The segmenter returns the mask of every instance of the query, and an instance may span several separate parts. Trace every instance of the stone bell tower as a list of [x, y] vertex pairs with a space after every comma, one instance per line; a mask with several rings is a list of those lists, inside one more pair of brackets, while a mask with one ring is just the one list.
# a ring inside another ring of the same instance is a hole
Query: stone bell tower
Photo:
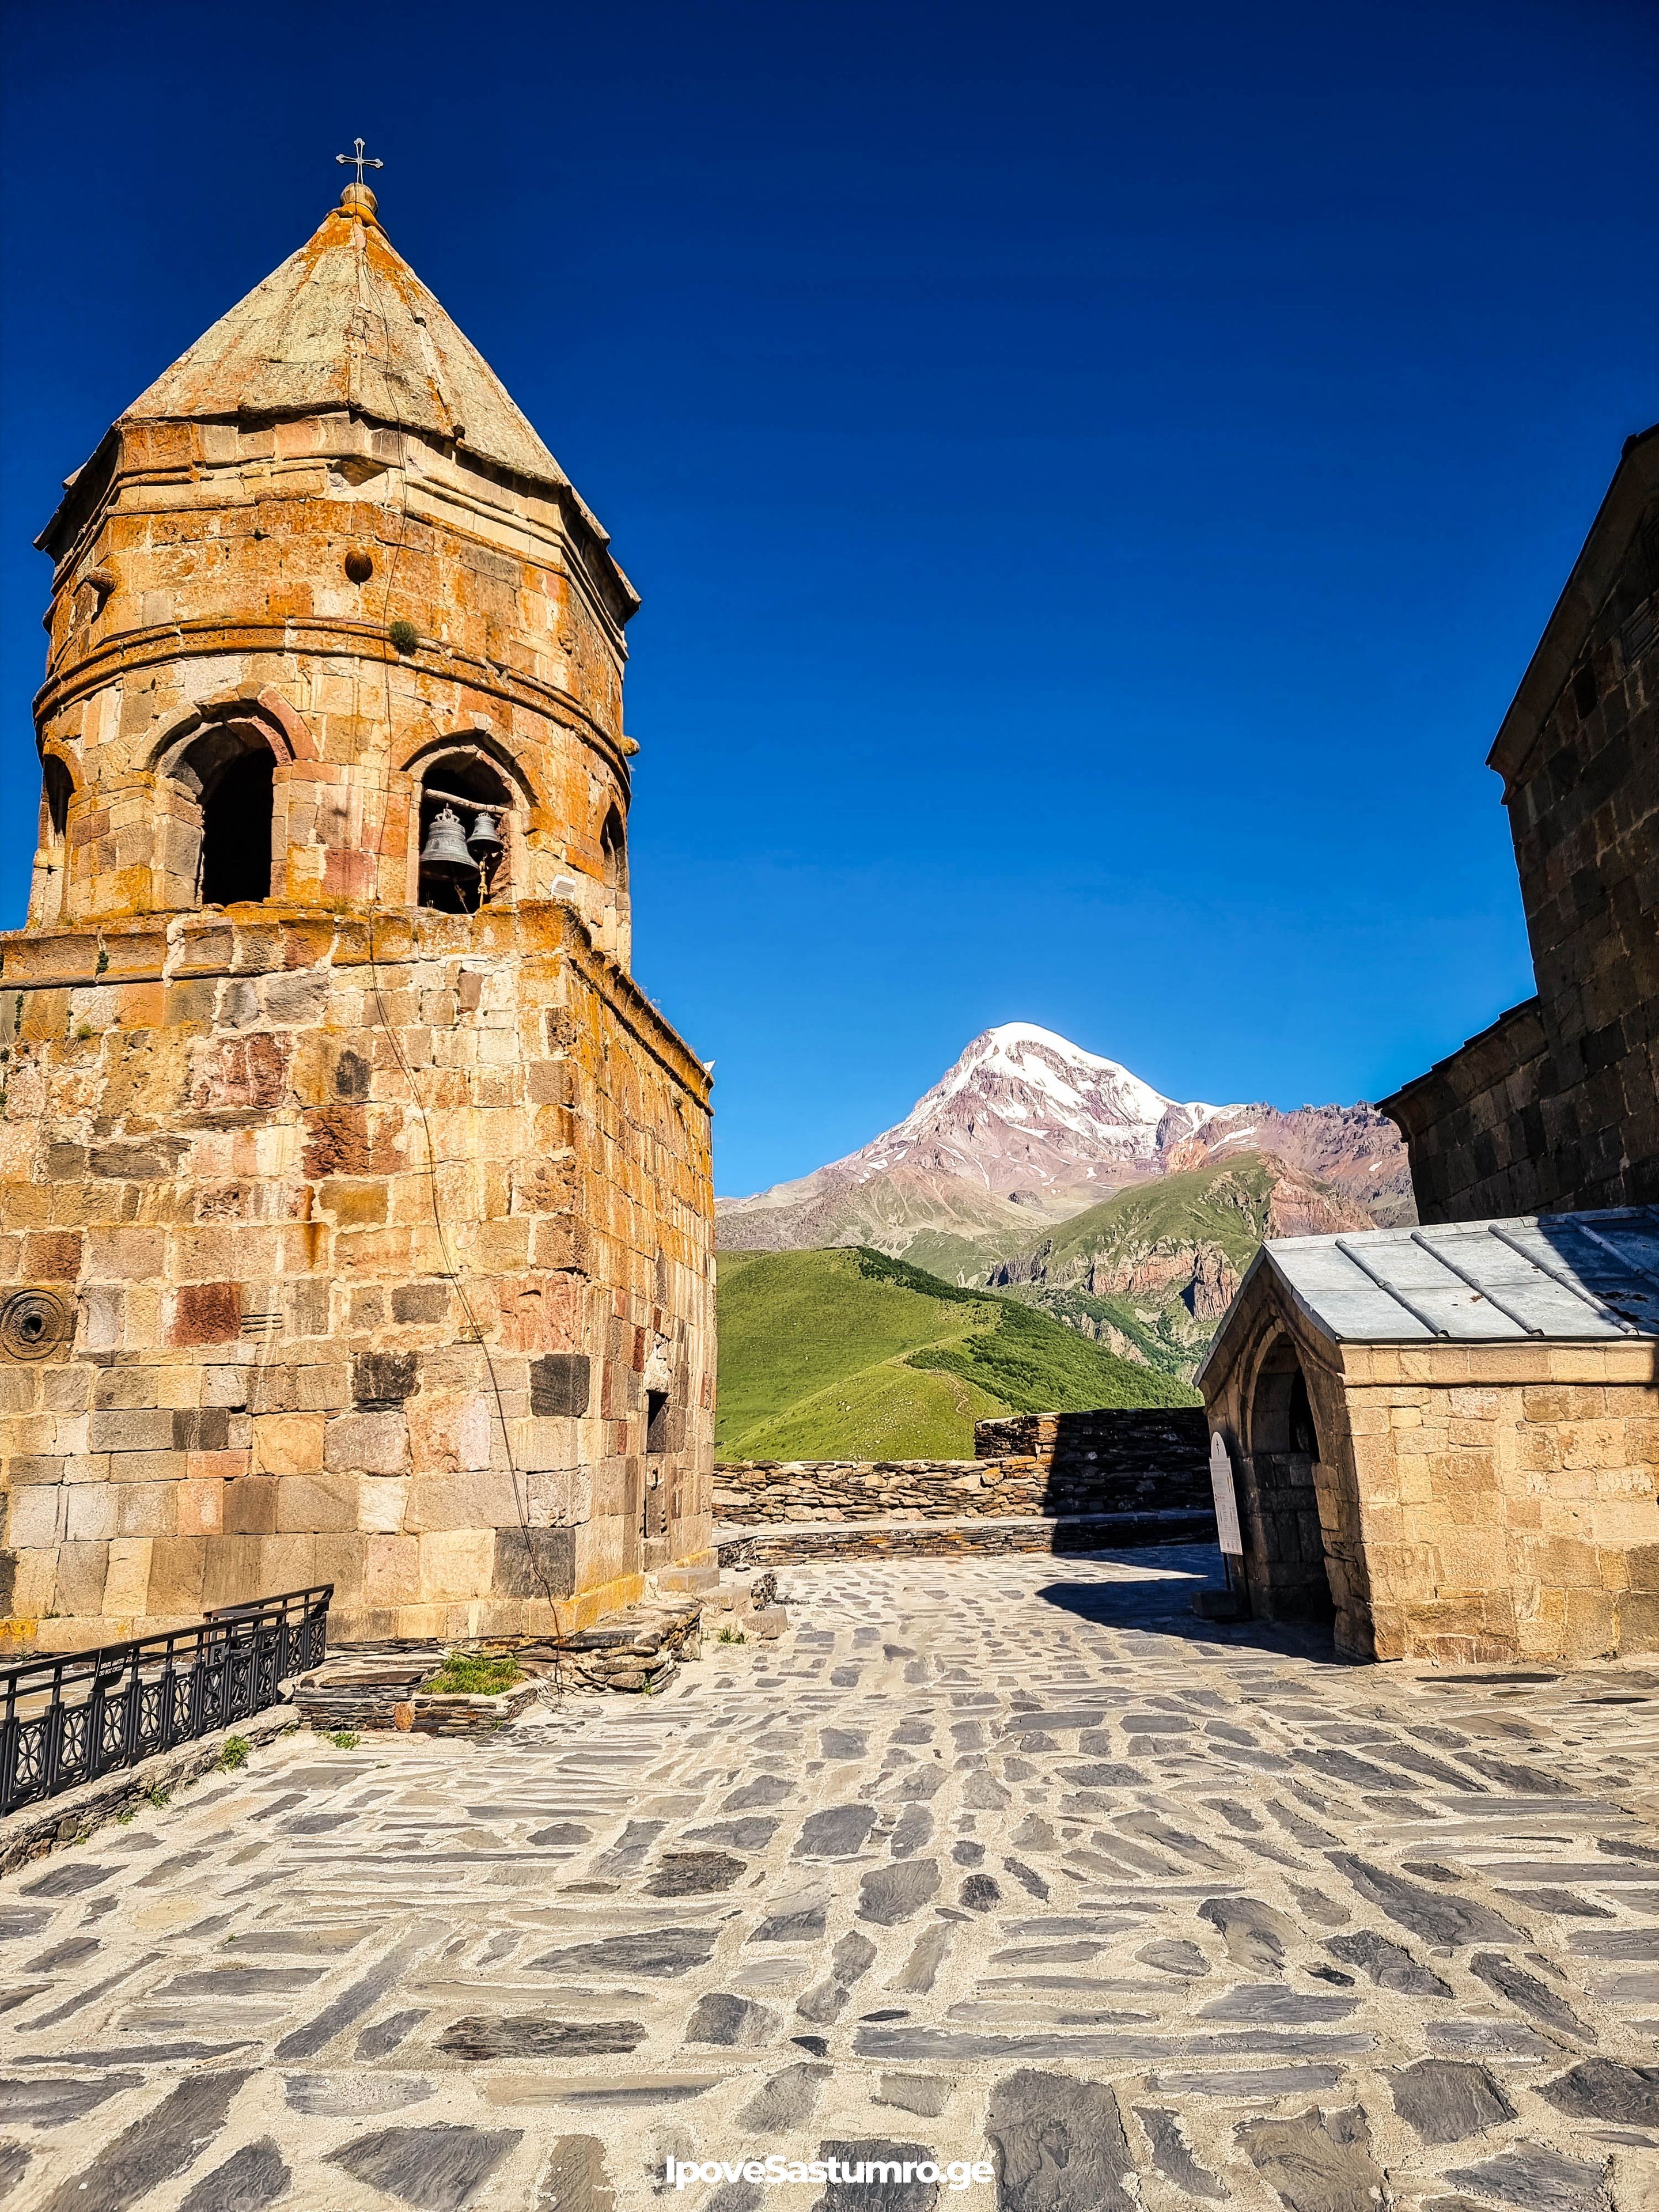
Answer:
[[708, 1072], [630, 981], [627, 837], [634, 742], [622, 732], [623, 627], [639, 603], [600, 526], [492, 371], [386, 238], [373, 192], [356, 183], [304, 246], [202, 337], [114, 423], [38, 542], [54, 561], [47, 678], [36, 703], [43, 788], [28, 922], [0, 939], [0, 1437], [4, 1482], [0, 1636], [14, 1646], [75, 1646], [197, 1616], [203, 1607], [332, 1580], [337, 1636], [482, 1635], [579, 1625], [637, 1596], [647, 1570], [709, 1558], [714, 1353]]

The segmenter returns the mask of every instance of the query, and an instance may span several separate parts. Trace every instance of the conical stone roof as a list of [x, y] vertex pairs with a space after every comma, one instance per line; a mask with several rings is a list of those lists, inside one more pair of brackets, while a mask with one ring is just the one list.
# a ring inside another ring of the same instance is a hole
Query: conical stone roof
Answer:
[[349, 409], [380, 423], [459, 442], [466, 450], [522, 477], [562, 487], [569, 480], [488, 363], [389, 242], [376, 217], [374, 195], [354, 184], [307, 242], [223, 316], [125, 410], [122, 422], [297, 416]]

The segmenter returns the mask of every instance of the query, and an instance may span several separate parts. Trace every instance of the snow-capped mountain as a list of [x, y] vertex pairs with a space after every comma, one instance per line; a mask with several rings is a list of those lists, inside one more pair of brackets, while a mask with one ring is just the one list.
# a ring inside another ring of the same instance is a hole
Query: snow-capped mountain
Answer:
[[1078, 1192], [1086, 1204], [1115, 1182], [1135, 1178], [1158, 1154], [1225, 1109], [1169, 1099], [1114, 1060], [1088, 1053], [1054, 1032], [1027, 1024], [1006, 1024], [981, 1034], [900, 1124], [825, 1173], [850, 1169], [858, 1181], [903, 1164], [966, 1178], [1003, 1197], [1050, 1198]]
[[1286, 1115], [1267, 1106], [1221, 1106], [1170, 1099], [1122, 1066], [1032, 1024], [1012, 1023], [983, 1032], [901, 1122], [849, 1156], [751, 1197], [719, 1201], [719, 1238], [725, 1249], [792, 1249], [860, 1242], [900, 1255], [917, 1246], [924, 1265], [942, 1265], [957, 1239], [1021, 1249], [1053, 1224], [1104, 1200], [1127, 1185], [1253, 1150], [1274, 1153], [1314, 1177], [1326, 1176], [1376, 1218], [1409, 1217], [1409, 1182], [1397, 1130], [1371, 1108], [1304, 1108]]

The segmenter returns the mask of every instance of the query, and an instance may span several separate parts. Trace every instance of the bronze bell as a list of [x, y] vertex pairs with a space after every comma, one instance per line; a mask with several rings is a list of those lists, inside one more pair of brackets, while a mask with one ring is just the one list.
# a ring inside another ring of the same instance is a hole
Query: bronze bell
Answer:
[[477, 872], [477, 863], [470, 854], [459, 817], [447, 804], [434, 817], [420, 860], [421, 868], [434, 874], [453, 878]]
[[482, 869], [487, 872], [499, 862], [504, 849], [495, 811], [482, 809], [477, 813], [473, 829], [466, 842], [469, 853]]

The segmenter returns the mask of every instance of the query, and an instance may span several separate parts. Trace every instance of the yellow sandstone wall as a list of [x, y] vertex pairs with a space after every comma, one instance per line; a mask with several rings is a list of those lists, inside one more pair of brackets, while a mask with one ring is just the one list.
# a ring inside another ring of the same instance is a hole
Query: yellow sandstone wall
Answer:
[[1318, 1432], [1320, 1459], [1310, 1469], [1339, 1648], [1355, 1658], [1567, 1663], [1659, 1649], [1659, 1347], [1653, 1343], [1339, 1346], [1322, 1335], [1261, 1270], [1243, 1294], [1249, 1309], [1231, 1327], [1232, 1356], [1202, 1378], [1208, 1416], [1232, 1454], [1255, 1609], [1272, 1614], [1261, 1541], [1281, 1547], [1287, 1538], [1256, 1505], [1279, 1465], [1257, 1449], [1258, 1379], [1289, 1340], [1302, 1370]]
[[1377, 1656], [1428, 1656], [1449, 1662], [1515, 1659], [1569, 1662], [1659, 1649], [1659, 1401], [1654, 1345], [1644, 1344], [1345, 1348], [1347, 1424], [1363, 1521]]
[[[570, 899], [602, 947], [629, 963], [627, 897], [607, 872], [602, 836], [613, 811], [626, 818], [632, 742], [622, 734], [623, 626], [635, 602], [574, 494], [503, 481], [452, 452], [341, 413], [262, 426], [188, 422], [118, 425], [78, 481], [51, 538], [58, 559], [46, 681], [35, 705], [43, 757], [61, 761], [73, 787], [61, 835], [44, 806], [29, 921], [38, 927], [192, 907], [199, 812], [177, 770], [183, 754], [217, 726], [256, 736], [275, 756], [272, 897], [295, 904], [414, 903], [418, 781], [438, 756], [474, 751], [501, 770], [518, 801], [497, 896]], [[419, 641], [400, 653], [387, 637], [392, 618], [410, 622]]]
[[[0, 1609], [11, 1644], [66, 1649], [198, 1616], [203, 1607], [332, 1580], [339, 1637], [513, 1634], [584, 1622], [637, 1595], [646, 1567], [706, 1556], [711, 1523], [714, 1349], [708, 1074], [564, 904], [533, 903], [466, 916], [256, 905], [0, 938], [0, 1448], [5, 1475]], [[42, 1351], [14, 1326], [27, 1310], [62, 1313], [70, 1334]], [[667, 1401], [647, 1450], [647, 1393]]]

